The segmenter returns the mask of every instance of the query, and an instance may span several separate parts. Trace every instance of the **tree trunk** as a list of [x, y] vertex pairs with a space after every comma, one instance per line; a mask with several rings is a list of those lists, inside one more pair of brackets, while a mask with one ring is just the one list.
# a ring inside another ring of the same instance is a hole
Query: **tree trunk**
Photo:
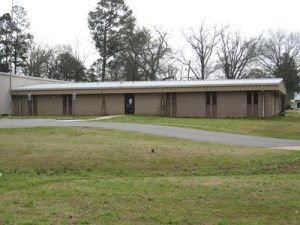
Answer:
[[102, 74], [101, 81], [104, 82], [105, 81], [106, 69], [106, 59], [107, 58], [103, 57], [102, 70]]
[[14, 74], [17, 74], [17, 53], [15, 49], [14, 60]]
[[105, 81], [106, 71], [107, 57], [106, 59], [107, 51], [107, 32], [105, 28], [104, 33], [103, 48], [103, 55], [102, 70], [102, 74], [101, 81], [103, 82]]
[[201, 79], [204, 80], [205, 80], [205, 66], [203, 61], [201, 64]]

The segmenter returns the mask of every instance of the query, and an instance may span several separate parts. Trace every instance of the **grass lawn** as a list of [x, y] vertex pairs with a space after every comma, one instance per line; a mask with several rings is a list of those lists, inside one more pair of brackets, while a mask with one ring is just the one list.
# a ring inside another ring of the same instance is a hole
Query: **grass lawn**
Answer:
[[207, 225], [256, 224], [299, 224], [300, 218], [300, 152], [292, 151], [271, 150], [200, 143], [142, 134], [98, 129], [60, 128], [31, 128], [29, 129], [0, 129], [0, 173], [4, 174], [0, 178], [0, 224], [127, 224], [203, 224]]
[[[0, 119], [48, 119], [65, 120], [74, 120], [74, 116], [66, 116], [62, 115], [54, 116], [46, 116], [48, 115], [42, 116], [9, 116], [1, 116], [0, 114]], [[98, 118], [98, 116], [75, 116], [75, 120], [88, 120]]]
[[300, 112], [296, 112], [288, 111], [284, 117], [276, 117], [261, 119], [263, 118], [243, 119], [234, 118], [218, 119], [196, 118], [172, 118], [153, 116], [140, 116], [136, 115], [113, 118], [102, 122], [113, 122], [136, 123], [154, 124], [163, 125], [167, 125], [181, 127], [186, 127], [190, 128], [207, 130], [216, 131], [220, 131], [243, 134], [262, 136], [283, 138], [290, 139], [300, 139]]

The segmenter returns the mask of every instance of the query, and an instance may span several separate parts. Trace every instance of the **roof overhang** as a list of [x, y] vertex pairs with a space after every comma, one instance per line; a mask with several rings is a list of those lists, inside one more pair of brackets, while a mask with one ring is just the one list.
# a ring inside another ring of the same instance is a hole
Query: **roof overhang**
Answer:
[[13, 95], [26, 95], [30, 93], [34, 95], [56, 95], [77, 93], [78, 94], [107, 94], [130, 93], [159, 93], [182, 92], [209, 92], [216, 91], [220, 92], [247, 91], [278, 91], [285, 95], [286, 93], [286, 89], [282, 79], [258, 79], [254, 80], [249, 79], [245, 80], [229, 80], [207, 81], [159, 81], [137, 82], [120, 82], [76, 83], [52, 84], [44, 84], [21, 87], [13, 89], [11, 93]]

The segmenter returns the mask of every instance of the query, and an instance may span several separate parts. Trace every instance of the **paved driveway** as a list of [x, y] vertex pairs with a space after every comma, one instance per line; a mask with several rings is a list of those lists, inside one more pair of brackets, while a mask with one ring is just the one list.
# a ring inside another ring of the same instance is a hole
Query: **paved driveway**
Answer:
[[219, 132], [208, 131], [185, 128], [180, 128], [176, 127], [155, 125], [135, 124], [100, 122], [69, 121], [38, 119], [26, 120], [20, 119], [14, 120], [2, 119], [0, 122], [0, 128], [15, 128], [38, 127], [56, 126], [65, 127], [83, 127], [98, 128], [111, 129], [124, 130], [144, 133], [178, 138], [195, 141], [204, 142], [224, 144], [243, 146], [258, 147], [278, 148], [294, 150], [300, 150], [300, 140], [291, 140], [274, 138], [260, 137]]

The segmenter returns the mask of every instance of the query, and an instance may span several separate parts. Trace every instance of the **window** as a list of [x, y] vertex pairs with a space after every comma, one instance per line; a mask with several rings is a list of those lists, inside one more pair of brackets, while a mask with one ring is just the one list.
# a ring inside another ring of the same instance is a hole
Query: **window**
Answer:
[[254, 104], [258, 104], [258, 92], [254, 92], [253, 95], [254, 100]]
[[210, 92], [207, 92], [206, 95], [206, 105], [210, 105]]
[[253, 103], [254, 104], [258, 104], [258, 92], [247, 92], [247, 104], [250, 105]]
[[211, 105], [209, 104], [216, 105], [217, 103], [217, 93], [215, 92], [207, 92], [206, 95], [206, 105]]
[[216, 92], [212, 92], [212, 104], [215, 105], [217, 104], [217, 96]]
[[300, 102], [298, 103], [297, 104], [297, 108], [300, 109]]
[[247, 104], [250, 105], [252, 104], [252, 92], [247, 92]]

